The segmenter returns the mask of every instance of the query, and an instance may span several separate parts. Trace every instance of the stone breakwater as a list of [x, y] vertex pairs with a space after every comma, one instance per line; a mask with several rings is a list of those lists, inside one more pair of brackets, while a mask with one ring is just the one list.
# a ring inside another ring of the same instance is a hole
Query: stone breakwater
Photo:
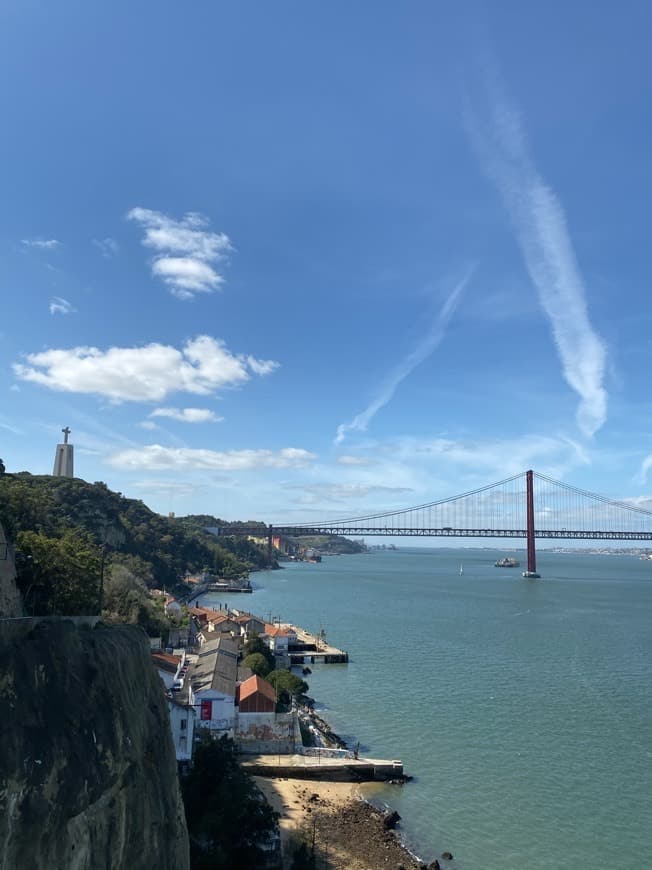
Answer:
[[327, 722], [315, 712], [312, 699], [309, 699], [307, 702], [299, 707], [299, 719], [303, 732], [307, 735], [311, 745], [318, 747], [330, 748], [347, 749], [351, 748], [339, 735], [335, 733]]

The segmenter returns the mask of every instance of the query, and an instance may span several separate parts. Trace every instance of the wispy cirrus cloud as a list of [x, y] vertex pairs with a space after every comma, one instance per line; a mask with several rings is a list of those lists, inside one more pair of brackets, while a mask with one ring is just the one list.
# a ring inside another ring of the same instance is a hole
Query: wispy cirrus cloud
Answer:
[[406, 496], [414, 491], [410, 487], [395, 487], [378, 484], [354, 483], [317, 483], [288, 487], [292, 489], [297, 489], [304, 493], [300, 501], [304, 504], [314, 504], [328, 502], [349, 502], [353, 500], [359, 500], [371, 497], [378, 498], [394, 498], [398, 496]]
[[181, 409], [170, 407], [168, 408], [156, 408], [149, 416], [153, 418], [158, 417], [163, 417], [176, 420], [181, 422], [192, 423], [218, 422], [224, 419], [209, 409], [189, 408]]
[[137, 222], [144, 230], [143, 245], [155, 251], [151, 266], [153, 274], [163, 280], [170, 288], [170, 292], [178, 298], [186, 300], [193, 298], [195, 294], [211, 292], [220, 287], [224, 280], [215, 268], [233, 248], [227, 234], [213, 232], [208, 228], [209, 222], [205, 216], [195, 212], [186, 213], [180, 221], [154, 210], [138, 207], [129, 211], [126, 219]]
[[643, 485], [647, 483], [648, 476], [649, 472], [652, 467], [652, 454], [648, 454], [644, 459], [641, 464], [640, 468], [636, 476], [635, 481], [638, 483]]
[[104, 258], [109, 259], [115, 256], [119, 250], [119, 246], [115, 239], [108, 237], [101, 239], [97, 239], [95, 238], [91, 241]]
[[495, 75], [485, 69], [484, 80], [490, 81], [488, 99], [489, 118], [483, 124], [470, 109], [466, 118], [473, 144], [486, 173], [501, 195], [516, 234], [526, 268], [538, 292], [540, 303], [549, 320], [565, 380], [581, 399], [576, 417], [579, 428], [585, 436], [592, 437], [606, 422], [608, 396], [603, 383], [606, 369], [606, 349], [604, 343], [591, 324], [587, 308], [586, 292], [568, 229], [565, 213], [557, 195], [546, 183], [531, 158], [526, 135], [519, 112], [508, 102]]
[[469, 269], [461, 280], [457, 282], [447, 297], [427, 335], [420, 341], [416, 348], [399, 363], [389, 375], [370, 404], [349, 423], [343, 423], [338, 426], [334, 442], [337, 446], [343, 442], [348, 432], [356, 431], [364, 432], [373, 418], [391, 399], [402, 381], [435, 350], [444, 337], [446, 329], [459, 303], [462, 294], [472, 276], [475, 267]]
[[535, 467], [542, 473], [561, 478], [571, 469], [577, 466], [591, 464], [590, 456], [580, 443], [565, 436], [556, 436], [535, 434], [505, 439], [487, 439], [475, 438], [461, 439], [437, 438], [428, 439], [406, 438], [398, 439], [383, 447], [394, 461], [435, 469], [438, 474], [462, 473], [466, 476], [471, 475], [479, 483], [491, 483], [493, 478], [499, 479]]
[[53, 250], [60, 246], [61, 242], [56, 239], [22, 239], [21, 244], [26, 247], [47, 250]]
[[68, 314], [76, 311], [76, 310], [69, 301], [61, 297], [55, 296], [50, 300], [49, 309], [51, 315], [60, 314]]
[[345, 466], [366, 466], [372, 464], [373, 461], [368, 458], [359, 456], [343, 454], [336, 457], [337, 464]]
[[252, 449], [221, 451], [191, 448], [171, 448], [155, 444], [117, 452], [108, 457], [108, 462], [111, 466], [125, 470], [191, 470], [244, 471], [269, 468], [275, 469], [302, 468], [312, 463], [316, 458], [315, 454], [300, 448], [285, 448], [275, 451], [263, 449]]
[[221, 340], [204, 335], [190, 340], [180, 349], [171, 346], [154, 343], [139, 347], [112, 347], [104, 351], [94, 347], [76, 347], [68, 349], [52, 349], [26, 356], [26, 363], [15, 363], [12, 367], [17, 378], [44, 386], [55, 391], [99, 395], [113, 402], [132, 401], [162, 402], [169, 394], [184, 392], [199, 395], [210, 395], [221, 389], [240, 386], [249, 380], [252, 375], [270, 374], [279, 364], [275, 362], [255, 360], [251, 356], [231, 353]]

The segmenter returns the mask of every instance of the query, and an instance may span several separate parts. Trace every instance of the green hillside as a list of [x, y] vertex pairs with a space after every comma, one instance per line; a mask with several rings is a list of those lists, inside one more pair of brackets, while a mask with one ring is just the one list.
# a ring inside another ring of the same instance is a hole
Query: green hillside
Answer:
[[19, 586], [30, 612], [89, 612], [97, 598], [103, 557], [107, 576], [117, 573], [131, 577], [139, 588], [160, 587], [173, 588], [186, 571], [194, 572], [204, 570], [225, 577], [241, 576], [249, 571], [267, 565], [264, 549], [239, 538], [216, 538], [203, 531], [199, 522], [161, 516], [153, 512], [140, 500], [129, 499], [111, 490], [102, 482], [91, 484], [79, 479], [32, 475], [25, 473], [0, 475], [0, 517], [9, 539], [15, 542]]

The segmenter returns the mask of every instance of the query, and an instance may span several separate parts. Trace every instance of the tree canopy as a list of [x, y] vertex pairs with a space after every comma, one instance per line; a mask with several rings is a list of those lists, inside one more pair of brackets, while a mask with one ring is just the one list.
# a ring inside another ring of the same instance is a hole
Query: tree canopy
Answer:
[[245, 870], [265, 866], [266, 852], [264, 848], [275, 835], [278, 816], [266, 802], [250, 777], [238, 764], [234, 743], [224, 736], [218, 740], [206, 739], [196, 747], [193, 766], [187, 777], [181, 781], [191, 848], [191, 865], [194, 870]]
[[[17, 473], [0, 475], [0, 519], [10, 540], [16, 543], [17, 583], [29, 612], [73, 614], [98, 612], [101, 547], [105, 547], [105, 580], [115, 564], [125, 566], [131, 575], [147, 587], [174, 587], [185, 572], [206, 570], [219, 576], [242, 576], [252, 569], [266, 564], [266, 553], [251, 542], [243, 542], [231, 537], [219, 539], [204, 531], [200, 524], [188, 523], [154, 513], [139, 500], [127, 499], [120, 493], [113, 492], [102, 482], [91, 484], [79, 479]], [[71, 565], [66, 572], [62, 568], [65, 555]]]
[[243, 666], [249, 668], [255, 675], [265, 678], [270, 671], [270, 666], [266, 657], [260, 653], [252, 653], [244, 658], [243, 663], [242, 661]]
[[308, 684], [290, 671], [281, 669], [273, 671], [267, 675], [266, 679], [276, 690], [280, 705], [285, 706], [289, 705], [291, 698], [306, 694], [309, 688]]

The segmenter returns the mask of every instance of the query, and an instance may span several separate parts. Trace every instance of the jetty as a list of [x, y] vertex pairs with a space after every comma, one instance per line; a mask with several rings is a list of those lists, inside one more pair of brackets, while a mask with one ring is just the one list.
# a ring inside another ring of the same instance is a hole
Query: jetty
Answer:
[[252, 775], [267, 777], [279, 777], [309, 779], [324, 779], [334, 781], [356, 782], [361, 781], [405, 781], [402, 761], [398, 760], [355, 758], [350, 754], [316, 747], [303, 750], [307, 754], [281, 755], [274, 754], [240, 757], [241, 765]]
[[322, 633], [314, 635], [297, 626], [290, 626], [296, 635], [296, 639], [292, 639], [288, 646], [288, 653], [292, 666], [303, 666], [311, 664], [323, 664], [348, 663], [349, 659], [348, 653], [327, 643]]

